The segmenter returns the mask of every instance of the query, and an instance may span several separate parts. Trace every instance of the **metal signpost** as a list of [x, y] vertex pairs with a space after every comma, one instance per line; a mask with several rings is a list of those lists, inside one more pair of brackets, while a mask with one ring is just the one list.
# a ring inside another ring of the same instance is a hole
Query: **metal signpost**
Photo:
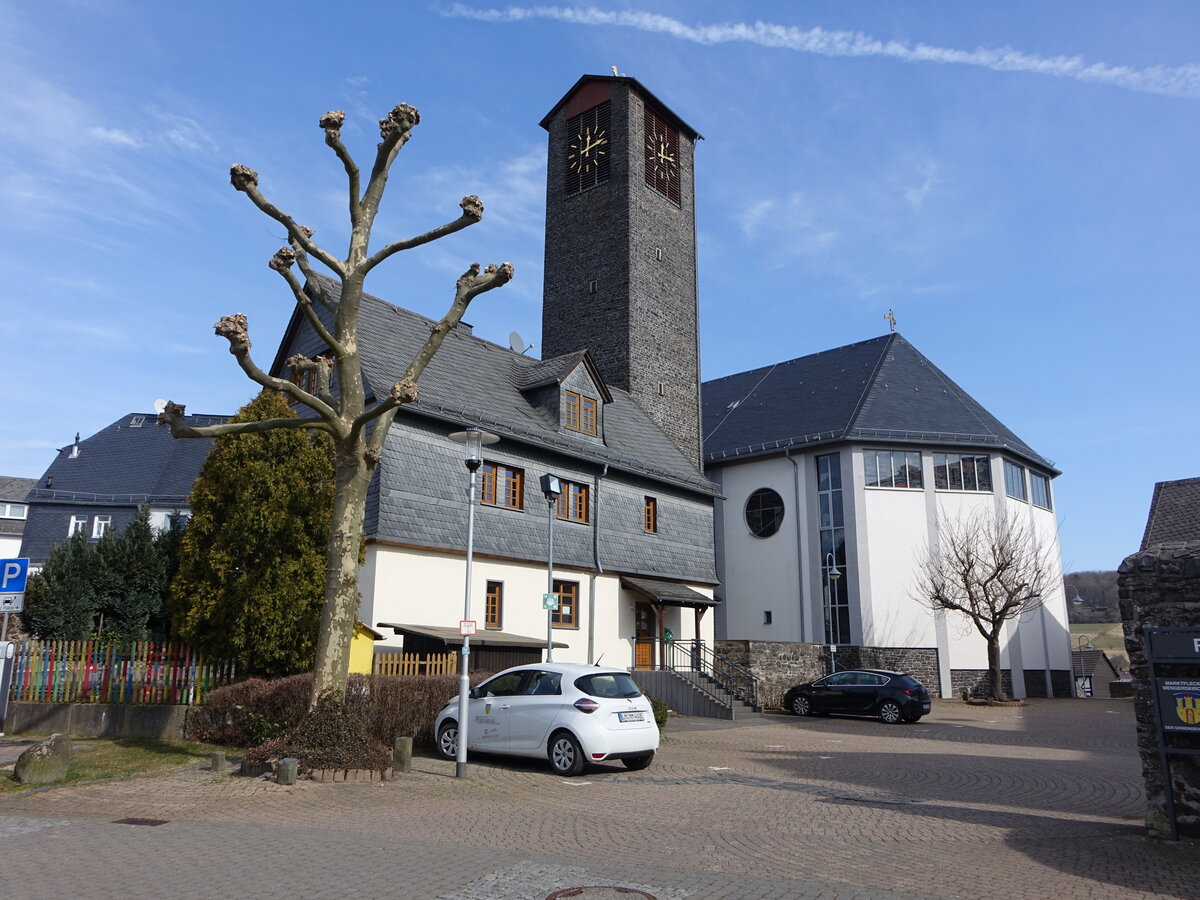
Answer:
[[9, 615], [22, 612], [24, 607], [24, 594], [28, 577], [29, 559], [25, 558], [0, 559], [0, 612], [3, 612], [3, 623], [0, 627], [0, 642], [6, 641]]
[[4, 725], [7, 709], [12, 672], [15, 661], [15, 643], [6, 641], [0, 641], [0, 738], [4, 735]]
[[[1200, 756], [1200, 748], [1169, 747], [1167, 740], [1169, 734], [1187, 734], [1200, 735], [1200, 628], [1158, 628], [1146, 626], [1144, 632], [1151, 691], [1157, 715], [1157, 736], [1163, 782], [1165, 787], [1167, 814], [1170, 821], [1172, 841], [1179, 841], [1178, 825], [1174, 801], [1174, 789], [1169, 764], [1169, 755]], [[1155, 664], [1186, 665], [1193, 670], [1189, 674], [1160, 675]]]

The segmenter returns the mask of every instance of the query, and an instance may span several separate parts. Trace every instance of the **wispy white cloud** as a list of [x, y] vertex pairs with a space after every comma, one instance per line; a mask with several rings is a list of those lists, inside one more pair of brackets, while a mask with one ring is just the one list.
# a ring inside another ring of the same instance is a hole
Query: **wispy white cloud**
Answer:
[[922, 181], [918, 184], [904, 189], [904, 197], [914, 211], [919, 212], [924, 202], [938, 182], [938, 167], [935, 161], [928, 160], [920, 167], [919, 176]]
[[488, 22], [519, 22], [531, 19], [548, 19], [579, 25], [625, 27], [662, 34], [704, 45], [738, 42], [805, 53], [842, 57], [888, 57], [911, 63], [927, 62], [975, 66], [998, 71], [1024, 72], [1120, 87], [1134, 91], [1193, 99], [1200, 98], [1200, 64], [1138, 68], [1084, 60], [1082, 56], [1039, 56], [1004, 47], [966, 50], [875, 38], [861, 32], [828, 30], [818, 27], [808, 29], [759, 21], [692, 26], [667, 16], [637, 11], [607, 11], [594, 8], [572, 8], [552, 6], [510, 7], [503, 9], [474, 8], [457, 2], [443, 14]]
[[134, 135], [122, 130], [98, 126], [94, 126], [88, 129], [89, 136], [101, 142], [133, 148], [137, 148], [142, 145], [142, 141]]

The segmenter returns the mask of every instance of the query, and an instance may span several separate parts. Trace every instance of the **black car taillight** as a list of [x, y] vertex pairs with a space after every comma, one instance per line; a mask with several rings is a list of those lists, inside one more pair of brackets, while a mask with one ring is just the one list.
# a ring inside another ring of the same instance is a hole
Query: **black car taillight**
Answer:
[[599, 709], [599, 704], [595, 701], [588, 698], [580, 698], [572, 705], [583, 713], [592, 713]]
[[920, 695], [920, 693], [918, 690], [910, 689], [904, 689], [904, 694], [911, 697], [916, 697]]

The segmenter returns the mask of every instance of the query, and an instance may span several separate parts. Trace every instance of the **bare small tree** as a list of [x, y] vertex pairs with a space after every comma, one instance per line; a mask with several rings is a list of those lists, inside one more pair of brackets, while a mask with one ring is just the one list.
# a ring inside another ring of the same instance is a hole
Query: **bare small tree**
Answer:
[[[347, 175], [350, 234], [346, 258], [340, 259], [313, 241], [314, 231], [298, 224], [259, 191], [257, 172], [243, 165], [231, 166], [231, 184], [260, 210], [287, 229], [288, 245], [275, 252], [268, 265], [284, 279], [299, 310], [330, 351], [316, 360], [296, 354], [286, 361], [294, 372], [311, 372], [314, 391], [306, 390], [287, 379], [270, 376], [252, 361], [246, 317], [240, 313], [223, 317], [215, 325], [216, 333], [225, 338], [240, 367], [256, 384], [279, 391], [311, 410], [314, 416], [191, 427], [185, 423], [185, 406], [169, 402], [159, 418], [177, 438], [209, 437], [282, 428], [310, 428], [331, 434], [335, 448], [335, 497], [326, 558], [325, 597], [318, 636], [311, 703], [327, 693], [344, 694], [348, 676], [349, 650], [359, 602], [358, 567], [366, 493], [397, 409], [418, 397], [418, 379], [475, 297], [507, 283], [514, 273], [511, 264], [472, 266], [456, 281], [453, 301], [403, 375], [386, 394], [368, 403], [360, 365], [358, 326], [365, 277], [374, 267], [398, 252], [420, 246], [468, 227], [481, 220], [484, 207], [477, 196], [462, 199], [460, 217], [422, 234], [387, 244], [371, 254], [370, 236], [393, 162], [420, 119], [417, 109], [401, 103], [380, 120], [381, 139], [364, 189], [359, 169], [340, 137], [345, 113], [331, 110], [318, 120], [326, 141], [342, 164]], [[339, 297], [323, 296], [316, 283], [313, 260], [327, 268], [341, 282]], [[311, 297], [291, 267], [298, 266], [309, 283]], [[330, 388], [336, 372], [337, 395]]]
[[1000, 656], [1000, 636], [1004, 623], [1041, 606], [1045, 595], [1056, 585], [1056, 571], [1045, 545], [1027, 522], [1015, 515], [986, 509], [965, 517], [940, 515], [936, 537], [918, 557], [918, 574], [912, 596], [935, 611], [960, 613], [984, 638], [987, 644], [990, 696], [996, 700], [1008, 699], [1003, 686]]

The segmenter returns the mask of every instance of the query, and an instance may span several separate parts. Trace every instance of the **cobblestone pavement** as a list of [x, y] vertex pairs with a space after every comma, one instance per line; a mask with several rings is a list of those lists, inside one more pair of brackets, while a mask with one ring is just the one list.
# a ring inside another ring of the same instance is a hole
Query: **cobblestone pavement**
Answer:
[[[732, 725], [673, 719], [654, 765], [640, 773], [605, 764], [576, 779], [559, 779], [538, 763], [473, 758], [465, 781], [453, 778], [454, 765], [431, 757], [416, 757], [412, 773], [390, 783], [282, 785], [215, 774], [202, 767], [151, 777], [56, 789], [0, 800], [0, 896], [88, 897], [386, 897], [446, 900], [540, 900], [561, 889], [590, 886], [580, 899], [627, 896], [614, 888], [636, 889], [656, 898], [987, 898], [1200, 897], [1200, 844], [1151, 842], [1141, 826], [1143, 799], [1131, 704], [1126, 701], [1056, 700], [1015, 708], [972, 707], [937, 700], [933, 715], [914, 725], [885, 726], [874, 720], [770, 716], [761, 724]], [[115, 824], [126, 817], [166, 821], [158, 826]]]

